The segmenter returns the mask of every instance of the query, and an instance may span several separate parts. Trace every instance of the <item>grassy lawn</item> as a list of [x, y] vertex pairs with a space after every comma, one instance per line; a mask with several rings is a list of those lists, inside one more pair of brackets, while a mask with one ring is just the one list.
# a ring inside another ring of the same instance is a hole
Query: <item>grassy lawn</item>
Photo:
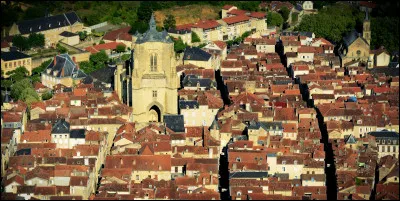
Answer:
[[163, 22], [166, 17], [166, 15], [171, 14], [175, 16], [176, 24], [177, 25], [192, 23], [198, 22], [199, 20], [216, 19], [220, 19], [219, 13], [221, 10], [221, 8], [217, 6], [205, 5], [187, 5], [189, 6], [178, 7], [174, 7], [169, 9], [165, 9], [160, 11], [156, 11], [155, 13], [155, 17], [158, 24], [156, 25], [162, 26]]

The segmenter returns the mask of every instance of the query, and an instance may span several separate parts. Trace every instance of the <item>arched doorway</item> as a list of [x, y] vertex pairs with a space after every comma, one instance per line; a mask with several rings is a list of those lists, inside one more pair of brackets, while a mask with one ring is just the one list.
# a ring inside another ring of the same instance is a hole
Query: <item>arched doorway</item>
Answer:
[[152, 122], [160, 122], [161, 120], [161, 110], [155, 105], [154, 105], [150, 108], [149, 113], [149, 121]]

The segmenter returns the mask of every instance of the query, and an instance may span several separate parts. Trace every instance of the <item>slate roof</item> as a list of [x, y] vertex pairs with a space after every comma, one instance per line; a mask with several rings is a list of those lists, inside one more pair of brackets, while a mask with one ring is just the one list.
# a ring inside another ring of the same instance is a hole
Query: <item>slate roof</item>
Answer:
[[25, 149], [21, 149], [17, 151], [16, 150], [16, 154], [17, 156], [24, 155], [31, 155], [31, 148], [27, 148]]
[[384, 130], [382, 131], [377, 131], [369, 132], [368, 134], [376, 137], [385, 138], [399, 138], [399, 133], [391, 131]]
[[75, 12], [71, 12], [67, 13], [53, 16], [39, 18], [31, 20], [27, 20], [19, 22], [17, 24], [19, 32], [23, 35], [26, 34], [35, 33], [37, 32], [49, 30], [72, 25], [77, 22], [82, 22]]
[[269, 130], [272, 125], [272, 130], [275, 130], [277, 126], [278, 130], [283, 130], [282, 122], [259, 122], [261, 127], [262, 127], [266, 130], [269, 131]]
[[110, 83], [110, 84], [114, 82], [114, 73], [116, 69], [115, 63], [109, 63], [106, 67], [102, 68], [99, 69], [91, 73], [90, 74], [91, 77], [102, 82], [106, 83]]
[[211, 55], [205, 51], [197, 47], [189, 47], [185, 49], [184, 54], [184, 60], [204, 61], [208, 61], [210, 59]]
[[70, 125], [69, 123], [64, 120], [66, 119], [62, 119], [58, 120], [53, 126], [51, 134], [52, 132], [52, 134], [65, 133], [69, 133], [70, 131]]
[[400, 71], [399, 68], [387, 67], [378, 67], [380, 68], [375, 68], [371, 69], [371, 74], [378, 74], [383, 73], [387, 76], [393, 76], [391, 77], [399, 76]]
[[85, 129], [73, 129], [75, 130], [70, 130], [70, 138], [85, 138]]
[[354, 29], [348, 33], [345, 37], [343, 37], [344, 44], [348, 47], [349, 46], [359, 37], [366, 43], [368, 44], [368, 42]]
[[143, 34], [138, 34], [138, 37], [136, 41], [136, 44], [141, 44], [147, 42], [158, 42], [169, 43], [173, 43], [173, 42], [170, 38], [167, 32], [164, 29], [162, 32], [158, 32], [156, 29], [156, 23], [154, 17], [154, 13], [153, 13], [150, 20], [149, 25], [150, 28]]
[[5, 52], [1, 51], [1, 59], [5, 61], [9, 61], [21, 59], [28, 58], [30, 58], [30, 56], [25, 54], [21, 52], [15, 51]]
[[60, 35], [65, 37], [69, 37], [75, 36], [79, 35], [71, 32], [65, 31], [59, 34]]
[[[55, 66], [54, 64], [54, 57], [52, 61], [48, 66], [42, 73], [47, 74], [53, 76], [53, 71], [58, 71], [58, 72], [55, 77], [60, 77], [58, 78], [66, 77], [79, 78], [83, 78], [87, 76], [84, 72], [77, 68], [76, 65], [68, 54], [62, 54], [60, 55], [55, 56], [56, 62]], [[47, 73], [47, 69], [51, 69], [51, 70], [49, 74]]]
[[212, 86], [216, 86], [215, 82], [208, 78], [194, 78], [190, 75], [189, 75], [184, 78], [183, 83], [184, 87], [196, 87], [198, 82], [200, 84], [200, 88], [201, 87], [211, 88]]
[[196, 105], [196, 108], [199, 108], [199, 103], [197, 101], [193, 100], [187, 100], [189, 101], [183, 100], [179, 100], [179, 108], [182, 109], [186, 109], [187, 107], [187, 106], [191, 109], [193, 109]]
[[184, 119], [183, 115], [164, 115], [164, 122], [166, 123], [166, 127], [170, 128], [172, 131], [177, 132], [183, 132], [185, 131], [184, 124]]
[[235, 173], [230, 173], [229, 175], [229, 179], [236, 178], [264, 178], [268, 177], [268, 172], [233, 172]]

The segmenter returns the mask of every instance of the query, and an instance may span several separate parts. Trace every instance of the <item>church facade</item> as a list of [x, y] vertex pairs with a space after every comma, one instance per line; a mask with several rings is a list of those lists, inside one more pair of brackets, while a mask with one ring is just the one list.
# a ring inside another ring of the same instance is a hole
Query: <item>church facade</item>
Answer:
[[[131, 81], [131, 91], [128, 87], [127, 93], [132, 93], [126, 97], [132, 98], [130, 102], [133, 109], [133, 121], [142, 122], [147, 122], [151, 121], [158, 122], [163, 121], [163, 116], [167, 114], [178, 114], [178, 97], [177, 90], [179, 86], [179, 79], [176, 72], [176, 68], [177, 60], [175, 59], [174, 44], [165, 30], [159, 33], [156, 29], [156, 23], [153, 15], [149, 22], [150, 28], [143, 34], [138, 34], [134, 45], [133, 64], [133, 69], [119, 70], [116, 74], [116, 80], [120, 80], [121, 74], [126, 74], [127, 79]], [[116, 89], [120, 96], [121, 90]]]
[[369, 61], [370, 47], [371, 32], [370, 29], [370, 21], [368, 17], [368, 13], [366, 11], [366, 17], [363, 23], [363, 30], [362, 34], [357, 32], [356, 30], [353, 30], [344, 37], [343, 40], [344, 43], [342, 45], [339, 49], [340, 53], [340, 56], [342, 60], [342, 66], [346, 66], [347, 63], [354, 61], [360, 61], [367, 62]]

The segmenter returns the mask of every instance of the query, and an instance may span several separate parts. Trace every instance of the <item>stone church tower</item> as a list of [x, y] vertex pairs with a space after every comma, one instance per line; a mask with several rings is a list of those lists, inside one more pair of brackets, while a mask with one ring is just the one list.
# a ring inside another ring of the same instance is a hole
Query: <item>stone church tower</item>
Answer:
[[178, 110], [178, 99], [177, 90], [179, 86], [179, 82], [176, 71], [176, 63], [174, 49], [174, 44], [165, 30], [161, 32], [156, 31], [156, 23], [153, 14], [149, 24], [149, 30], [143, 34], [138, 34], [134, 47], [134, 67], [132, 71], [132, 95], [133, 121], [143, 122], [156, 121], [163, 121], [163, 115], [168, 114], [177, 114]]
[[368, 43], [370, 45], [371, 36], [370, 23], [369, 17], [368, 15], [368, 11], [366, 11], [366, 16], [363, 23], [363, 37]]

